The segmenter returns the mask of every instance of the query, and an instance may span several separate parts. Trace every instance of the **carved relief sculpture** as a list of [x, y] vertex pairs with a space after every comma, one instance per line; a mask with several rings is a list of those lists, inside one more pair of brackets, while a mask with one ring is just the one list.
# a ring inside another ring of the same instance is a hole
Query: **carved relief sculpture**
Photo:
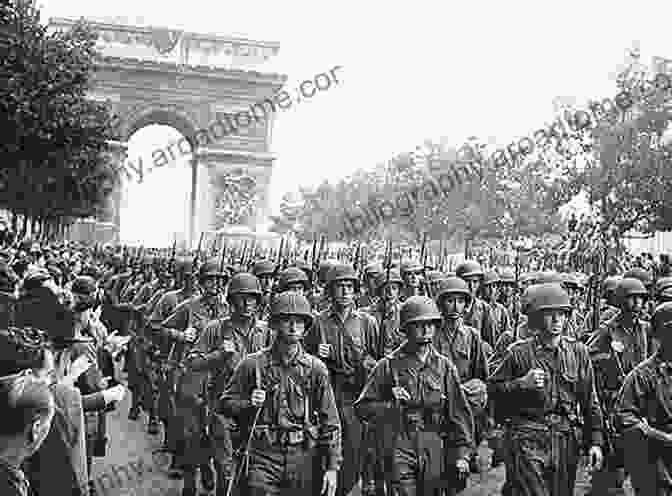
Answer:
[[223, 174], [219, 176], [214, 180], [217, 193], [215, 199], [215, 224], [214, 228], [217, 229], [233, 225], [244, 225], [254, 220], [257, 203], [259, 199], [257, 191], [257, 184], [254, 178], [248, 175]]

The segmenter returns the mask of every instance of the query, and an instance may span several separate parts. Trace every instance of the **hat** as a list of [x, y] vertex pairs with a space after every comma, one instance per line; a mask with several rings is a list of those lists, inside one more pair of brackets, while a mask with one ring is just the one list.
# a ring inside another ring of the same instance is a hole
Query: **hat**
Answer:
[[73, 282], [71, 288], [71, 292], [74, 294], [89, 296], [95, 293], [97, 289], [96, 283], [94, 279], [88, 276], [78, 276]]

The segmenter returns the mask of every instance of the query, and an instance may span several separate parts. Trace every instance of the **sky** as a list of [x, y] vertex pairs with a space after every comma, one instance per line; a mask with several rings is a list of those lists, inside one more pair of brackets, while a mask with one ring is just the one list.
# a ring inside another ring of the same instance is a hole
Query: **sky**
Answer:
[[[626, 50], [638, 42], [647, 65], [653, 55], [672, 58], [672, 39], [669, 35], [670, 2], [642, 0], [636, 3], [568, 0], [559, 3], [534, 1], [446, 2], [419, 0], [408, 2], [351, 1], [321, 2], [290, 0], [285, 2], [249, 0], [233, 2], [194, 0], [187, 2], [130, 1], [98, 2], [79, 0], [43, 0], [43, 18], [92, 16], [142, 18], [140, 24], [170, 27], [195, 32], [236, 35], [281, 43], [274, 69], [289, 75], [288, 87], [295, 88], [299, 82], [338, 65], [341, 83], [279, 115], [273, 133], [272, 151], [277, 155], [271, 183], [271, 207], [276, 211], [283, 193], [326, 180], [337, 180], [361, 167], [370, 168], [401, 152], [410, 151], [427, 138], [445, 138], [458, 148], [466, 137], [475, 136], [505, 144], [528, 134], [553, 118], [553, 98], [566, 95], [582, 102], [594, 97], [615, 96], [614, 74], [625, 59]], [[144, 201], [165, 202], [165, 187], [185, 187], [178, 167], [155, 185], [148, 179], [140, 194]], [[146, 128], [133, 137], [129, 155], [151, 153], [151, 143], [166, 135], [166, 128]]]

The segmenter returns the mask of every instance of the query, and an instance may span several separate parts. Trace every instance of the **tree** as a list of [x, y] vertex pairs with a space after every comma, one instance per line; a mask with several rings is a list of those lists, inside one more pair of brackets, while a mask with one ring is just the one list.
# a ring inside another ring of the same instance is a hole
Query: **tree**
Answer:
[[24, 2], [0, 7], [16, 35], [0, 53], [0, 73], [7, 75], [6, 84], [0, 85], [0, 127], [4, 139], [0, 146], [0, 207], [46, 222], [96, 215], [104, 205], [106, 198], [119, 178], [119, 172], [112, 163], [104, 159], [108, 141], [112, 136], [110, 111], [106, 104], [92, 101], [87, 98], [97, 54], [95, 47], [97, 36], [82, 20], [67, 32], [48, 33], [46, 27], [39, 24], [39, 12], [32, 10]]

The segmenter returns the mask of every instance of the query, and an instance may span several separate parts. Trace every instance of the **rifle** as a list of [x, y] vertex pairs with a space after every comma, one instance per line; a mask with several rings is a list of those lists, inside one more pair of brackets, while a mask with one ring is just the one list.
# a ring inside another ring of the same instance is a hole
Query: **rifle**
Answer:
[[518, 330], [521, 310], [520, 305], [520, 290], [519, 286], [520, 282], [520, 248], [516, 245], [516, 253], [514, 271], [515, 284], [514, 289], [514, 295], [513, 308], [515, 313], [514, 318], [514, 328], [513, 330], [514, 340], [518, 341]]
[[193, 263], [194, 268], [196, 268], [200, 258], [203, 239], [205, 234], [205, 232], [201, 232], [195, 255], [192, 263]]
[[317, 282], [317, 277], [319, 269], [319, 258], [318, 247], [317, 242], [318, 244], [317, 238], [314, 238], [313, 242], [312, 251], [311, 262], [312, 266], [311, 279], [311, 287], [315, 289]]
[[[385, 337], [384, 326], [387, 314], [387, 300], [384, 294], [381, 295], [382, 315], [380, 325], [378, 349], [380, 358], [384, 356], [385, 342]], [[388, 285], [390, 280], [390, 275], [392, 264], [392, 257], [393, 249], [392, 240], [388, 240], [386, 246], [384, 264], [384, 268], [386, 276], [384, 287]]]

